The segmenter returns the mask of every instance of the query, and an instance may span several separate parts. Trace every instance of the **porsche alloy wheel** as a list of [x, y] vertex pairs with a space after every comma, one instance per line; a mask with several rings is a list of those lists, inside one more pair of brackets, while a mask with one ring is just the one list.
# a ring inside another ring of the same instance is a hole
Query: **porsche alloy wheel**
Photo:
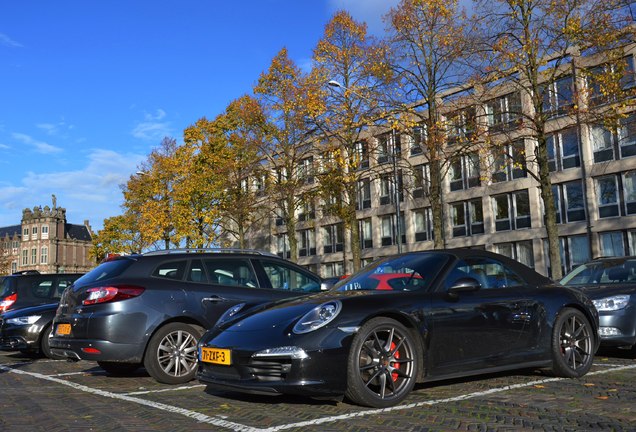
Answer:
[[363, 405], [380, 408], [396, 405], [402, 401], [412, 389], [415, 383], [417, 374], [416, 348], [412, 336], [406, 327], [394, 320], [387, 318], [374, 318], [361, 327], [353, 342], [348, 361], [348, 378], [346, 395], [351, 401]]
[[149, 374], [159, 382], [167, 384], [179, 384], [187, 382], [193, 379], [197, 368], [197, 342], [203, 331], [197, 327], [182, 323], [170, 323], [159, 329], [151, 339], [144, 360], [144, 365]]
[[565, 308], [559, 315], [555, 323], [552, 343], [553, 355], [553, 365], [552, 370], [555, 375], [563, 377], [573, 378], [577, 378], [586, 374], [591, 367], [594, 354], [595, 340], [593, 329], [588, 320], [583, 313], [576, 309], [570, 308]]

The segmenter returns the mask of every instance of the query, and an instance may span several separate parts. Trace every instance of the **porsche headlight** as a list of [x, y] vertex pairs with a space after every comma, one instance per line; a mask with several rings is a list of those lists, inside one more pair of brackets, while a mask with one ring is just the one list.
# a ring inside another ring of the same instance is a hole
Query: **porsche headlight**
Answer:
[[618, 295], [595, 300], [592, 301], [597, 310], [600, 312], [614, 311], [618, 310], [623, 309], [628, 305], [630, 299], [630, 295]]
[[215, 326], [219, 326], [229, 320], [233, 317], [240, 311], [241, 311], [246, 304], [247, 303], [239, 303], [226, 310], [217, 321], [215, 325]]
[[341, 301], [333, 301], [327, 302], [315, 307], [301, 318], [299, 320], [293, 328], [293, 332], [297, 334], [301, 334], [310, 332], [320, 328], [326, 325], [336, 318], [342, 307]]
[[6, 321], [8, 324], [19, 325], [29, 325], [33, 324], [38, 320], [39, 320], [41, 316], [39, 315], [30, 315], [32, 316], [27, 316], [7, 319]]

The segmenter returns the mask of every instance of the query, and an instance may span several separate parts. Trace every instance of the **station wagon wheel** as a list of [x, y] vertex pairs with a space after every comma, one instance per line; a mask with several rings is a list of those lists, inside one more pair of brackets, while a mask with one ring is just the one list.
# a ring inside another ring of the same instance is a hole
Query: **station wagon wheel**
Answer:
[[197, 368], [197, 343], [203, 332], [201, 328], [183, 323], [170, 323], [159, 329], [152, 337], [144, 358], [144, 365], [149, 374], [159, 382], [167, 384], [179, 384], [187, 382], [193, 379]]
[[552, 352], [553, 362], [552, 371], [556, 376], [572, 378], [577, 378], [586, 374], [591, 367], [594, 355], [595, 337], [593, 333], [593, 329], [589, 321], [581, 311], [571, 308], [565, 308], [560, 313], [556, 320], [553, 333], [552, 344]]
[[417, 373], [417, 350], [412, 336], [408, 329], [398, 322], [392, 319], [379, 317], [371, 320], [361, 327], [354, 339], [349, 356], [347, 373], [348, 377], [346, 395], [352, 402], [363, 405], [380, 408], [391, 406], [399, 403], [407, 396], [415, 384]]

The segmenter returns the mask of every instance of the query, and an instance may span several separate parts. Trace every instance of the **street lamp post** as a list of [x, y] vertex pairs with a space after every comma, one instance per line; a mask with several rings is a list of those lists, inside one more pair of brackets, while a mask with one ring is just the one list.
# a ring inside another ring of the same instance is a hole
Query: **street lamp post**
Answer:
[[[397, 137], [395, 129], [391, 125], [391, 137], [392, 141], [391, 152], [391, 158], [393, 171], [394, 187], [395, 214], [396, 222], [396, 244], [398, 253], [402, 253], [402, 229], [400, 208], [401, 204], [399, 186], [399, 182], [397, 166]], [[370, 102], [368, 98], [346, 87], [336, 80], [330, 80], [327, 84], [332, 87], [340, 88], [344, 90], [348, 90], [360, 97]]]

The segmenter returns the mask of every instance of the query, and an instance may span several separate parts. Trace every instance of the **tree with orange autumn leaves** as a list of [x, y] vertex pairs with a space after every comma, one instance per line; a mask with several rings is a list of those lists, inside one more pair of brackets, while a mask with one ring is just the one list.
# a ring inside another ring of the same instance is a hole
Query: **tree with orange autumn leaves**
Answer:
[[[524, 152], [525, 171], [538, 182], [540, 193], [545, 210], [545, 220], [551, 276], [555, 279], [560, 279], [562, 272], [557, 211], [550, 173], [550, 157], [548, 121], [556, 116], [571, 116], [570, 125], [576, 124], [581, 133], [581, 123], [593, 119], [584, 117], [589, 113], [586, 106], [574, 103], [574, 98], [582, 96], [583, 89], [577, 79], [568, 85], [559, 85], [578, 72], [578, 77], [586, 74], [577, 68], [581, 61], [581, 50], [592, 48], [605, 52], [608, 58], [621, 59], [621, 40], [626, 22], [617, 16], [614, 1], [584, 0], [573, 2], [546, 0], [479, 0], [477, 4], [477, 11], [483, 35], [482, 39], [484, 50], [490, 61], [490, 66], [480, 70], [483, 83], [503, 77], [512, 90], [520, 91], [522, 99], [530, 109], [520, 114], [520, 127], [515, 130], [516, 140], [523, 140], [532, 148]], [[606, 86], [604, 90], [620, 99], [621, 86]], [[604, 110], [604, 117], [608, 118], [608, 111]]]
[[226, 245], [235, 242], [242, 248], [247, 248], [247, 234], [255, 225], [259, 226], [263, 218], [268, 216], [268, 210], [257, 202], [255, 192], [251, 185], [251, 181], [260, 175], [263, 170], [259, 151], [262, 146], [263, 138], [262, 130], [260, 126], [263, 122], [263, 113], [258, 103], [253, 97], [245, 95], [229, 104], [224, 113], [218, 116], [212, 121], [202, 118], [186, 130], [184, 136], [184, 148], [188, 148], [198, 156], [197, 170], [191, 177], [198, 178], [193, 188], [200, 195], [205, 195], [206, 199], [200, 200], [210, 206], [203, 210], [200, 216], [209, 218], [204, 223], [215, 235], [207, 234], [208, 238]]
[[[387, 110], [387, 88], [392, 76], [387, 58], [388, 48], [368, 35], [366, 24], [357, 22], [345, 11], [337, 12], [326, 26], [324, 36], [318, 43], [313, 56], [314, 68], [310, 78], [322, 104], [313, 111], [313, 120], [322, 137], [320, 148], [323, 154], [322, 170], [319, 176], [320, 192], [326, 205], [326, 213], [339, 217], [349, 235], [349, 246], [351, 253], [353, 268], [349, 270], [344, 259], [345, 273], [359, 270], [361, 261], [360, 231], [356, 215], [358, 182], [363, 174], [359, 169], [363, 158], [356, 146], [363, 142], [368, 146], [373, 142], [368, 137], [368, 128], [379, 120], [386, 120]], [[332, 80], [340, 85], [340, 89], [330, 89], [326, 86]]]
[[267, 191], [270, 200], [277, 205], [272, 209], [275, 216], [282, 220], [288, 234], [289, 256], [292, 261], [298, 260], [298, 240], [295, 234], [297, 226], [297, 213], [304, 208], [313, 208], [314, 193], [313, 182], [314, 161], [311, 146], [312, 130], [308, 123], [309, 116], [319, 102], [317, 92], [313, 89], [311, 83], [296, 64], [289, 58], [287, 50], [283, 48], [273, 59], [268, 70], [262, 73], [253, 91], [264, 111], [265, 119], [261, 124], [264, 139], [259, 152], [269, 168]]
[[473, 50], [466, 28], [468, 21], [464, 11], [459, 11], [457, 0], [403, 0], [388, 14], [389, 30], [389, 39], [394, 56], [392, 67], [397, 77], [396, 86], [398, 100], [394, 109], [401, 113], [401, 123], [405, 130], [416, 126], [422, 129], [419, 145], [429, 165], [430, 173], [428, 196], [432, 211], [433, 233], [435, 248], [444, 248], [443, 204], [442, 199], [442, 179], [451, 159], [451, 152], [455, 157], [471, 146], [472, 142], [461, 142], [451, 147], [445, 146], [447, 127], [442, 114], [441, 97], [464, 84], [468, 79], [466, 63]]

